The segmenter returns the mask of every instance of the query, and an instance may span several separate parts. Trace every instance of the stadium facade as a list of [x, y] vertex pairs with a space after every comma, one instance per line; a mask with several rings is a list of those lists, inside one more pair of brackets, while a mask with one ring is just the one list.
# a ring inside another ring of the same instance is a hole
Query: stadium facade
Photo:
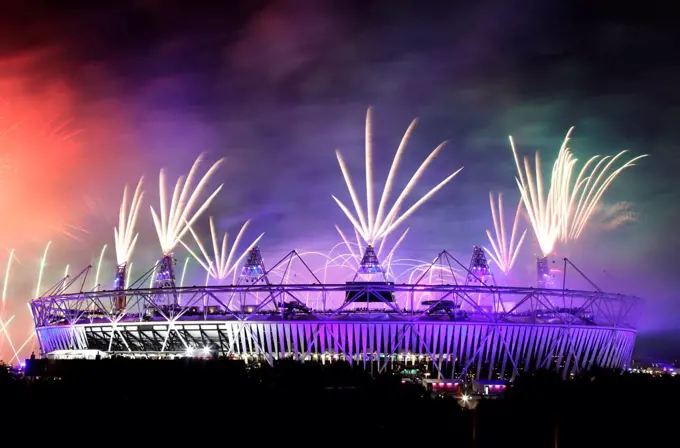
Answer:
[[[250, 277], [233, 285], [213, 286], [135, 288], [69, 293], [62, 287], [30, 302], [42, 355], [64, 351], [93, 350], [130, 357], [224, 356], [242, 359], [249, 363], [273, 363], [282, 359], [327, 363], [340, 360], [377, 372], [398, 369], [411, 365], [424, 367], [436, 378], [511, 378], [523, 372], [543, 368], [558, 370], [564, 377], [597, 366], [608, 368], [625, 368], [630, 364], [636, 332], [625, 320], [638, 299], [599, 291], [578, 291], [565, 289], [494, 286], [472, 266], [467, 270], [473, 281], [449, 284], [425, 284], [426, 274], [410, 284], [374, 281], [353, 281], [340, 284], [269, 282], [271, 271], [264, 270], [258, 250], [243, 269]], [[451, 256], [443, 251], [431, 266]]]

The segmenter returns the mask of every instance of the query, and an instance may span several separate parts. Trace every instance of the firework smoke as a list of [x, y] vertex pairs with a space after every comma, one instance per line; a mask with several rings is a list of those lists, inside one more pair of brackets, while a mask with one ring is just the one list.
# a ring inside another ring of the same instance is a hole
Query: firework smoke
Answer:
[[604, 230], [612, 230], [626, 223], [638, 221], [638, 214], [634, 211], [632, 203], [621, 201], [608, 206], [603, 205], [601, 208], [602, 212], [602, 218], [601, 228]]

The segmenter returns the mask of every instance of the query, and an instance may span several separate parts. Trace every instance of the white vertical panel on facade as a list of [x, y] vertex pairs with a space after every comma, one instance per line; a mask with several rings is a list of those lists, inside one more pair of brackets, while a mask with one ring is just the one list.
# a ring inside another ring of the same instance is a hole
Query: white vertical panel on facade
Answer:
[[278, 359], [276, 347], [275, 349], [274, 345], [273, 347], [271, 334], [272, 330], [272, 325], [267, 323], [264, 327], [264, 331], [265, 335], [266, 345], [268, 353], [275, 359]]
[[362, 349], [360, 333], [361, 331], [360, 324], [353, 324], [352, 326], [353, 328], [354, 340], [356, 357], [357, 361], [361, 360], [362, 358]]
[[[249, 357], [262, 356], [269, 360], [304, 354], [312, 355], [341, 354], [349, 360], [365, 360], [385, 358], [382, 367], [396, 360], [390, 355], [409, 352], [408, 365], [424, 359], [445, 376], [462, 370], [456, 366], [477, 366], [475, 372], [485, 363], [490, 364], [479, 375], [496, 377], [496, 372], [509, 376], [515, 365], [528, 367], [537, 363], [565, 374], [595, 365], [618, 368], [628, 365], [635, 342], [634, 330], [593, 326], [523, 325], [519, 324], [451, 321], [440, 321], [405, 321], [401, 322], [377, 321], [342, 322], [306, 321], [248, 321], [206, 322], [202, 324], [185, 324], [193, 339], [202, 335], [222, 350]], [[49, 327], [36, 330], [42, 350], [100, 348], [114, 338], [114, 350], [120, 350], [122, 346], [134, 352], [145, 349], [139, 343], [146, 344], [149, 351], [158, 349], [163, 342], [168, 323], [135, 323], [114, 332], [111, 324]], [[166, 348], [167, 351], [180, 350], [174, 337]]]

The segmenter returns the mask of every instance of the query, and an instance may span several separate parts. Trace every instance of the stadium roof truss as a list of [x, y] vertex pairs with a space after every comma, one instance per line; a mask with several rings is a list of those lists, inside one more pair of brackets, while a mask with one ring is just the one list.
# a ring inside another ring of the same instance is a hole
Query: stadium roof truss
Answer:
[[[528, 287], [504, 287], [478, 282], [474, 285], [457, 284], [453, 271], [455, 265], [475, 275], [447, 251], [442, 251], [415, 282], [408, 284], [350, 282], [343, 284], [323, 284], [296, 251], [292, 251], [251, 284], [162, 288], [143, 288], [153, 268], [124, 291], [83, 291], [89, 267], [73, 278], [66, 277], [30, 305], [43, 354], [58, 349], [103, 349], [108, 352], [174, 353], [205, 347], [227, 356], [248, 351], [272, 363], [286, 352], [303, 361], [331, 346], [334, 353], [353, 363], [379, 360], [378, 370], [383, 371], [392, 360], [413, 350], [429, 358], [439, 378], [451, 377], [441, 363], [452, 360], [449, 347], [457, 337], [466, 337], [454, 326], [462, 325], [475, 332], [474, 342], [466, 346], [458, 376], [464, 376], [473, 364], [477, 364], [477, 377], [482, 359], [495, 359], [503, 354], [502, 367], [511, 366], [513, 377], [523, 366], [520, 359], [531, 344], [536, 352], [536, 366], [550, 368], [553, 362], [559, 366], [563, 357], [571, 359], [569, 370], [576, 371], [607, 360], [613, 365], [629, 362], [635, 332], [627, 323], [627, 318], [639, 299], [634, 297], [605, 293], [592, 283], [594, 291], [566, 290], [566, 267], [571, 267], [589, 281], [578, 268], [565, 258], [565, 281], [562, 289], [543, 289]], [[285, 274], [279, 283], [271, 283], [268, 274], [275, 269], [287, 270], [296, 258], [311, 276], [312, 284], [284, 284]], [[601, 328], [606, 331], [598, 335], [599, 352], [588, 357], [581, 352], [588, 343], [587, 328]], [[425, 284], [428, 272], [434, 268], [450, 270], [453, 284]], [[535, 332], [520, 328], [537, 325], [551, 332], [551, 337], [534, 343]], [[114, 307], [116, 296], [126, 296], [126, 310]], [[617, 333], [619, 329], [634, 334], [623, 345]], [[80, 282], [80, 292], [67, 292]], [[297, 336], [283, 335], [287, 331], [300, 332]], [[349, 334], [364, 331], [362, 338]], [[412, 341], [422, 341], [415, 350]], [[281, 324], [294, 324], [292, 330]]]

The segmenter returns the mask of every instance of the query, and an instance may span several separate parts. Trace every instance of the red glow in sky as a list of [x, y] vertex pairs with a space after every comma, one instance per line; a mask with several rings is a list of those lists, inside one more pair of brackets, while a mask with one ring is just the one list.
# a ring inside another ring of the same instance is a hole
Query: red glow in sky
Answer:
[[[0, 308], [0, 317], [3, 322], [15, 315], [8, 330], [15, 343], [19, 345], [33, 332], [31, 318], [25, 303], [32, 298], [39, 260], [46, 242], [53, 240], [51, 255], [56, 261], [48, 270], [57, 268], [58, 274], [46, 274], [45, 282], [48, 287], [63, 272], [65, 263], [86, 263], [87, 259], [70, 259], [83, 252], [84, 242], [90, 236], [86, 228], [91, 217], [107, 221], [100, 209], [102, 204], [108, 204], [114, 191], [117, 199], [125, 180], [115, 183], [116, 152], [111, 149], [117, 147], [118, 121], [115, 105], [101, 110], [92, 108], [85, 121], [77, 117], [75, 92], [47, 75], [39, 77], [38, 55], [0, 59], [0, 268], [4, 277], [6, 259], [11, 249], [16, 249], [7, 290], [7, 300]], [[9, 361], [13, 355], [3, 332], [0, 336], [0, 360]], [[34, 348], [34, 341], [25, 347], [21, 354], [24, 358]], [[114, 216], [117, 207], [111, 207]]]
[[25, 241], [44, 241], [59, 233], [80, 233], [71, 226], [78, 226], [78, 218], [82, 208], [74, 198], [74, 186], [77, 192], [76, 179], [72, 178], [82, 156], [83, 148], [77, 139], [77, 131], [68, 121], [68, 100], [63, 93], [51, 92], [42, 94], [35, 98], [13, 92], [5, 85], [0, 90], [0, 207], [3, 217], [0, 227], [0, 247], [7, 249]]

